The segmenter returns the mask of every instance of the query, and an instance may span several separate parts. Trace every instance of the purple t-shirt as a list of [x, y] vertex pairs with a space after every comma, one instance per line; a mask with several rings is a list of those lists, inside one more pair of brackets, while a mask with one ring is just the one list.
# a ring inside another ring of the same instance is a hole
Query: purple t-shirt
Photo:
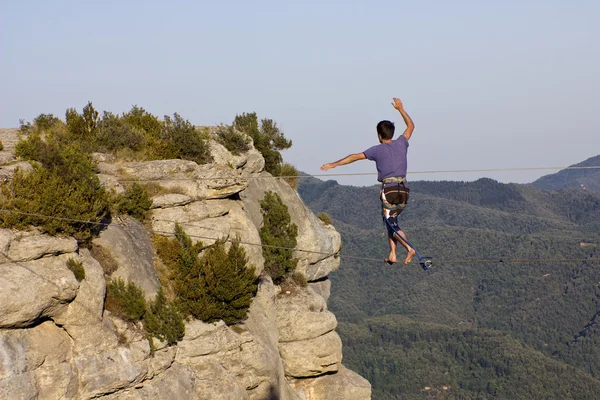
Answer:
[[371, 160], [376, 162], [376, 166], [378, 173], [378, 181], [381, 181], [386, 178], [391, 177], [405, 177], [407, 172], [407, 152], [409, 143], [403, 134], [390, 143], [382, 143], [374, 146], [368, 149], [363, 152], [367, 159]]

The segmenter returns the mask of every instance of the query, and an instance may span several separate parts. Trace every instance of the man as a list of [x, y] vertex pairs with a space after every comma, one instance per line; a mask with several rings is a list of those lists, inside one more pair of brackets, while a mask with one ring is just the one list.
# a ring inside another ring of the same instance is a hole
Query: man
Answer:
[[395, 127], [393, 123], [386, 120], [380, 121], [377, 125], [379, 144], [368, 149], [361, 153], [352, 154], [340, 160], [322, 165], [320, 170], [326, 170], [365, 159], [375, 161], [378, 174], [378, 181], [382, 182], [380, 197], [382, 204], [383, 217], [387, 220], [386, 225], [388, 232], [388, 240], [390, 252], [385, 262], [391, 265], [397, 261], [396, 254], [396, 248], [398, 241], [407, 249], [407, 255], [403, 264], [408, 264], [415, 254], [415, 250], [410, 247], [406, 242], [396, 235], [400, 235], [406, 241], [406, 234], [397, 226], [397, 219], [405, 207], [409, 197], [409, 188], [406, 181], [408, 141], [412, 135], [414, 128], [414, 123], [406, 112], [400, 99], [393, 98], [392, 106], [399, 111], [407, 127], [402, 135], [393, 141]]

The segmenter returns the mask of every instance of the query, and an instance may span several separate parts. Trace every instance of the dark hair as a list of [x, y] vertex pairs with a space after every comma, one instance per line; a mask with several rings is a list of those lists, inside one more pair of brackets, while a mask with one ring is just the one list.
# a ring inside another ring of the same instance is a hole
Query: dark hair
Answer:
[[380, 137], [385, 140], [388, 140], [393, 138], [395, 130], [395, 126], [393, 122], [386, 120], [382, 120], [384, 121], [380, 121], [377, 125], [377, 132]]

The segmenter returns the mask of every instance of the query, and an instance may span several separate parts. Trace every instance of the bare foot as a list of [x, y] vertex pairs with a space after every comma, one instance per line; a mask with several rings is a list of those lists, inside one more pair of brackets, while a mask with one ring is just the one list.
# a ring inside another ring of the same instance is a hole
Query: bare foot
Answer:
[[398, 261], [395, 254], [390, 253], [390, 255], [384, 260], [387, 264], [391, 265]]
[[416, 254], [414, 249], [411, 248], [408, 252], [407, 255], [406, 259], [404, 260], [404, 264], [409, 264], [415, 254]]

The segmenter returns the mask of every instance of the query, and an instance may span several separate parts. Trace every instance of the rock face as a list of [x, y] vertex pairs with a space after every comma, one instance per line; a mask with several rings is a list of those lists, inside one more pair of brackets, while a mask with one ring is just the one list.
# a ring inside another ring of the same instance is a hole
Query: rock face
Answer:
[[[69, 237], [51, 237], [35, 231], [0, 230], [0, 399], [179, 399], [362, 400], [371, 398], [370, 383], [342, 365], [342, 342], [335, 330], [338, 321], [326, 307], [332, 283], [326, 277], [339, 267], [340, 235], [332, 228], [324, 225], [308, 210], [290, 185], [263, 172], [264, 159], [254, 148], [239, 156], [232, 155], [219, 143], [213, 140], [210, 144], [215, 163], [208, 166], [182, 160], [119, 163], [110, 155], [94, 154], [99, 164], [99, 175], [104, 185], [119, 192], [133, 179], [156, 183], [162, 190], [153, 199], [152, 209], [146, 225], [127, 217], [116, 217], [93, 242], [91, 252]], [[124, 322], [104, 309], [107, 279], [105, 264], [108, 257], [117, 268], [111, 276], [133, 281], [145, 291], [148, 301], [154, 297], [161, 285], [151, 239], [152, 235], [172, 235], [176, 222], [194, 240], [209, 246], [219, 239], [240, 240], [259, 276], [258, 289], [245, 321], [231, 327], [222, 322], [206, 323], [196, 320], [187, 321], [185, 337], [173, 347], [156, 341], [152, 350], [141, 326]], [[279, 193], [298, 228], [298, 271], [306, 277], [308, 285], [282, 288], [261, 274], [264, 267], [259, 231], [262, 223], [259, 202], [269, 190]], [[0, 138], [6, 147], [0, 154], [0, 162], [15, 162], [12, 152], [17, 137], [14, 130], [0, 130]], [[80, 283], [66, 265], [69, 259], [77, 260], [85, 269], [85, 277]], [[9, 180], [14, 167], [0, 165], [0, 173]]]

